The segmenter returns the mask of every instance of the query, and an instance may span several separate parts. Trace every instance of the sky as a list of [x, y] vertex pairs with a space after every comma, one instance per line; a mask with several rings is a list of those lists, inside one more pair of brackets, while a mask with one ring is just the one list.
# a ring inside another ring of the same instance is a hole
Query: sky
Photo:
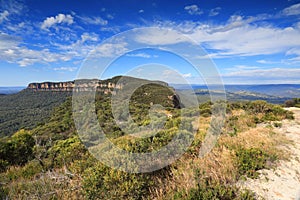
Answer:
[[[244, 1], [229, 0], [225, 1], [215, 0], [204, 1], [178, 0], [169, 1], [165, 0], [75, 0], [0, 0], [0, 86], [25, 86], [32, 82], [55, 81], [66, 81], [78, 78], [82, 69], [90, 58], [91, 52], [100, 51], [102, 56], [111, 56], [114, 60], [101, 77], [97, 72], [93, 72], [96, 78], [106, 78], [118, 75], [137, 75], [143, 71], [140, 77], [161, 80], [171, 83], [182, 83], [175, 77], [180, 76], [189, 83], [196, 84], [203, 84], [206, 74], [195, 70], [185, 57], [158, 47], [183, 42], [182, 38], [188, 38], [198, 46], [189, 57], [196, 59], [209, 59], [225, 84], [267, 84], [290, 83], [300, 84], [300, 0]], [[139, 32], [139, 41], [151, 47], [143, 49], [129, 51], [129, 40], [124, 33], [139, 29], [153, 27], [159, 28]], [[210, 68], [204, 64], [198, 67], [204, 70]], [[186, 44], [182, 49], [189, 50], [190, 46]], [[108, 43], [111, 37], [115, 39], [113, 43]], [[199, 46], [202, 50], [198, 54], [196, 50]], [[166, 29], [171, 30], [171, 34], [166, 34]], [[98, 65], [103, 64], [100, 58]], [[154, 43], [158, 48], [152, 48]]]

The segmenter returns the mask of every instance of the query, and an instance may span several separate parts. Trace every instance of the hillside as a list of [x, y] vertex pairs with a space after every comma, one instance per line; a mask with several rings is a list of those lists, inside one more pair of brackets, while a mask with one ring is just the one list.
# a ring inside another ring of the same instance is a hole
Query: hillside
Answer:
[[[92, 90], [96, 85], [97, 89], [97, 93], [101, 95], [109, 95], [127, 85], [128, 83], [138, 85], [146, 84], [145, 91], [152, 90], [159, 92], [158, 89], [164, 86], [168, 87], [168, 84], [158, 81], [151, 81], [139, 79], [131, 77], [122, 77], [122, 83], [117, 84], [121, 77], [122, 76], [118, 76], [105, 80], [80, 80], [64, 82], [54, 82], [30, 83], [27, 88], [15, 94], [5, 95], [0, 95], [0, 137], [12, 135], [15, 132], [21, 128], [30, 129], [34, 128], [37, 124], [45, 123], [49, 118], [51, 113], [55, 107], [63, 103], [68, 97], [72, 96], [72, 91], [74, 88], [76, 82], [76, 89], [81, 92]], [[172, 87], [167, 91], [162, 91], [159, 95], [153, 94], [147, 97], [149, 99], [156, 99], [156, 101], [165, 101], [169, 103], [174, 103], [168, 99], [168, 95], [173, 95], [174, 93]], [[140, 94], [136, 96], [140, 102], [142, 99], [146, 102], [146, 99], [140, 96]]]
[[[189, 138], [195, 133], [193, 142], [180, 159], [162, 169], [148, 173], [129, 173], [116, 170], [104, 165], [93, 157], [78, 137], [72, 117], [72, 101], [69, 97], [64, 103], [56, 107], [49, 120], [30, 130], [19, 130], [10, 137], [0, 139], [0, 192], [2, 198], [17, 199], [177, 199], [256, 199], [256, 195], [249, 190], [240, 189], [237, 185], [238, 180], [248, 177], [258, 177], [259, 170], [275, 165], [275, 161], [284, 158], [285, 154], [278, 146], [285, 144], [286, 140], [285, 135], [273, 133], [274, 126], [279, 126], [282, 119], [293, 119], [292, 113], [277, 105], [269, 104], [263, 101], [227, 103], [226, 121], [216, 146], [206, 157], [199, 157], [199, 150], [209, 129], [212, 110], [216, 109], [212, 103], [207, 102], [193, 108], [185, 108], [181, 106], [175, 106], [174, 101], [168, 97], [174, 93], [173, 88], [164, 87], [150, 82], [134, 92], [129, 104], [130, 115], [138, 126], [134, 131], [138, 134], [144, 134], [143, 127], [153, 123], [159, 123], [163, 120], [162, 129], [155, 134], [151, 134], [146, 137], [135, 137], [119, 127], [115, 117], [123, 119], [127, 116], [113, 116], [111, 106], [111, 95], [99, 93], [96, 96], [96, 103], [95, 107], [99, 125], [111, 142], [118, 147], [132, 153], [143, 153], [155, 151], [166, 145], [180, 133], [180, 138]], [[93, 132], [96, 135], [86, 134], [83, 139], [89, 137], [89, 149], [97, 148], [97, 133]], [[164, 102], [164, 107], [157, 107], [153, 110], [152, 105]], [[184, 131], [179, 133], [179, 127], [184, 127]], [[270, 125], [265, 127], [259, 127], [263, 123]], [[99, 148], [109, 148], [109, 146], [103, 146]], [[134, 161], [128, 165], [135, 165]], [[122, 106], [122, 102], [116, 106]], [[83, 125], [89, 127], [88, 123]], [[197, 113], [201, 114], [200, 119]]]
[[0, 137], [9, 136], [21, 128], [29, 129], [33, 128], [40, 123], [44, 123], [48, 120], [50, 115], [54, 108], [64, 102], [68, 96], [72, 96], [70, 92], [51, 92], [39, 93], [29, 90], [25, 89], [15, 94], [5, 95], [0, 95]]

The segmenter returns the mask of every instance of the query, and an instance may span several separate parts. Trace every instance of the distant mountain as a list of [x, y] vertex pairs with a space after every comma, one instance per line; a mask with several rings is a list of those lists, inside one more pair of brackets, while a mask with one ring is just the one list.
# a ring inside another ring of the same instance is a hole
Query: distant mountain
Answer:
[[[279, 102], [281, 103], [288, 99], [293, 98], [300, 98], [300, 84], [270, 84], [268, 85], [225, 85], [224, 87], [226, 91], [227, 96], [229, 100], [241, 99], [244, 100], [265, 100], [273, 103], [275, 102]], [[204, 91], [208, 91], [208, 87], [205, 85], [191, 85], [191, 86], [183, 84], [169, 84], [173, 87], [178, 90], [188, 90], [192, 87], [195, 91], [202, 90], [202, 95]], [[212, 92], [216, 92], [213, 85], [211, 87]]]
[[18, 92], [26, 88], [22, 86], [19, 87], [0, 87], [0, 95], [13, 94]]
[[268, 85], [227, 85], [225, 86], [227, 91], [234, 92], [242, 91], [246, 91], [264, 94], [273, 96], [284, 97], [293, 98], [300, 97], [300, 84], [270, 84]]
[[[27, 88], [17, 93], [4, 95], [0, 95], [0, 137], [7, 136], [12, 134], [21, 128], [31, 129], [39, 124], [44, 123], [49, 119], [50, 115], [54, 108], [65, 102], [67, 98], [72, 96], [72, 92], [74, 88], [79, 91], [89, 91], [96, 87], [97, 89], [97, 95], [109, 97], [114, 93], [116, 88], [124, 93], [124, 98], [126, 98], [126, 88], [133, 85], [137, 88], [131, 96], [131, 100], [135, 102], [141, 102], [145, 104], [161, 104], [168, 107], [180, 107], [180, 102], [174, 92], [173, 88], [169, 87], [167, 83], [159, 81], [151, 81], [130, 77], [124, 77], [118, 76], [110, 79], [102, 80], [82, 80], [63, 82], [54, 82], [30, 83]], [[123, 104], [122, 99], [119, 103]]]

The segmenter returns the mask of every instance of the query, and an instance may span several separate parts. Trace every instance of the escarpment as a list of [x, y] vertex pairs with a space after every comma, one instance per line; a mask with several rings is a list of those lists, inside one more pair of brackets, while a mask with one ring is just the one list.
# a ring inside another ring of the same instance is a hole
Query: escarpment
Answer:
[[142, 101], [145, 103], [156, 103], [171, 106], [171, 105], [175, 108], [181, 108], [179, 97], [175, 94], [175, 90], [166, 83], [161, 81], [153, 81], [131, 77], [123, 76], [117, 76], [110, 79], [103, 80], [93, 79], [79, 79], [74, 81], [58, 82], [50, 82], [34, 83], [30, 83], [26, 89], [27, 90], [37, 92], [44, 92], [48, 91], [55, 92], [85, 92], [96, 91], [101, 94], [116, 94], [117, 91], [122, 91], [123, 94], [129, 92], [135, 91], [133, 97], [130, 99], [135, 100]]

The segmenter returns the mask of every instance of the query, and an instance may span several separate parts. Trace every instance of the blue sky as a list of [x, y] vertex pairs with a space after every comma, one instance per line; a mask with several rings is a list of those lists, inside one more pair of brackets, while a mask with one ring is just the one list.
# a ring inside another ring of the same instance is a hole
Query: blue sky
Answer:
[[[137, 28], [150, 27], [157, 27], [170, 29], [191, 39], [204, 49], [208, 56], [215, 64], [225, 84], [258, 84], [281, 83], [300, 83], [300, 1], [292, 0], [280, 1], [276, 0], [270, 1], [236, 1], [232, 0], [224, 1], [217, 0], [203, 1], [187, 1], [177, 0], [173, 1], [159, 0], [146, 1], [134, 0], [93, 0], [78, 1], [70, 0], [0, 0], [0, 86], [24, 86], [31, 82], [74, 80], [89, 53], [100, 46], [103, 41], [119, 33]], [[104, 77], [108, 77], [121, 74], [127, 74], [141, 64], [146, 69], [142, 77], [163, 80], [170, 82], [178, 82], [171, 71], [181, 75], [188, 83], [201, 84], [203, 80], [188, 63], [165, 52], [153, 49], [146, 49], [128, 53], [115, 61], [110, 67]], [[162, 69], [159, 73], [150, 73], [160, 68], [150, 63], [170, 66]], [[158, 42], [157, 38], [144, 35], [149, 43]], [[118, 43], [113, 48], [118, 49], [126, 49], [126, 43]], [[176, 43], [176, 38], [168, 37], [171, 42]], [[152, 33], [158, 37], [160, 33]], [[102, 48], [103, 52], [108, 50]]]

